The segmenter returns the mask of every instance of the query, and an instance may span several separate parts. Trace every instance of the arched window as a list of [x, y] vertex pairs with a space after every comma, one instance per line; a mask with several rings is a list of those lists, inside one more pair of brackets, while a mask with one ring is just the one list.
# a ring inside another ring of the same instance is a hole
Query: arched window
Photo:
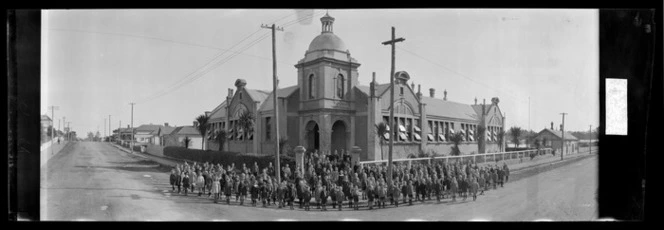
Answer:
[[343, 98], [344, 97], [345, 81], [344, 76], [340, 74], [339, 73], [337, 80], [337, 94], [339, 98]]
[[313, 99], [315, 96], [315, 78], [313, 74], [312, 73], [309, 77], [308, 85], [309, 95], [309, 99]]

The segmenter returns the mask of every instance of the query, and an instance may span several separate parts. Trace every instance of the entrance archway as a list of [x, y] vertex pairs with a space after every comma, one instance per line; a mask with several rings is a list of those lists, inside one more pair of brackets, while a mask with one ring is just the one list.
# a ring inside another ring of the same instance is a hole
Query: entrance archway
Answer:
[[331, 153], [333, 153], [337, 150], [337, 154], [341, 154], [341, 150], [347, 151], [348, 149], [346, 145], [346, 138], [347, 136], [345, 123], [341, 121], [337, 121], [333, 124], [332, 128]]
[[319, 128], [318, 124], [314, 121], [309, 121], [307, 124], [305, 129], [306, 133], [307, 145], [307, 149], [313, 152], [317, 149], [320, 149], [320, 141]]

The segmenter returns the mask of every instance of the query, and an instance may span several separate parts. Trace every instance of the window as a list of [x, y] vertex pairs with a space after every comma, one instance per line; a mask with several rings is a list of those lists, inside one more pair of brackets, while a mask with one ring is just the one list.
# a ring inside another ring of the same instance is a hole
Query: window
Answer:
[[239, 92], [239, 98], [241, 101], [242, 97], [242, 92]]
[[400, 95], [403, 95], [404, 93], [404, 89], [402, 85], [400, 88]]
[[339, 98], [343, 98], [344, 97], [345, 81], [344, 76], [340, 74], [339, 73], [337, 80], [337, 95]]
[[312, 73], [309, 77], [308, 82], [309, 95], [309, 99], [313, 99], [315, 96], [315, 78], [313, 74]]
[[265, 134], [266, 140], [270, 140], [271, 138], [271, 117], [266, 117], [265, 120], [265, 130], [266, 130]]

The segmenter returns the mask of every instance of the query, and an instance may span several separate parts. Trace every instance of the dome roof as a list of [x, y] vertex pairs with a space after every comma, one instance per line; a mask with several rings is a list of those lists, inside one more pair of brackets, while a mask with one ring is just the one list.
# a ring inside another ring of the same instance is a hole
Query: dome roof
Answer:
[[308, 52], [319, 50], [336, 50], [346, 52], [347, 48], [343, 40], [334, 34], [330, 32], [326, 32], [319, 35], [313, 39], [309, 46]]

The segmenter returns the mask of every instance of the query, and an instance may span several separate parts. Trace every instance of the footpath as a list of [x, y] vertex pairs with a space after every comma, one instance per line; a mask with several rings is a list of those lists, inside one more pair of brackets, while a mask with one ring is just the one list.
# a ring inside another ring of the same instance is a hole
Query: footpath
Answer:
[[[591, 155], [587, 151], [578, 153], [565, 155], [562, 161], [560, 159], [560, 155], [541, 155], [536, 157], [531, 161], [529, 157], [522, 160], [519, 159], [509, 160], [508, 166], [510, 169], [510, 175], [519, 174], [529, 169], [547, 165], [552, 165], [567, 162], [584, 157], [589, 157], [594, 155], [597, 153], [595, 149]], [[132, 153], [129, 149], [111, 142], [110, 144], [121, 150], [147, 160], [150, 160], [163, 166], [168, 166], [173, 167], [178, 164], [182, 164], [185, 160], [163, 156], [156, 156], [148, 153], [134, 152]], [[435, 204], [439, 202], [434, 198], [423, 202], [419, 201], [413, 201], [413, 205], [430, 204]], [[193, 199], [208, 199], [212, 202], [214, 201], [206, 195], [199, 197], [197, 193], [192, 192], [189, 196]], [[223, 200], [220, 200], [220, 204], [224, 205], [239, 205], [239, 201], [235, 201], [235, 194], [230, 201], [230, 204], [225, 204], [225, 196], [223, 196]], [[368, 200], [364, 199], [360, 199], [358, 207], [364, 209], [368, 208]], [[317, 203], [312, 197], [311, 206], [311, 211], [320, 210], [316, 207]], [[352, 209], [348, 207], [347, 201], [344, 201], [344, 206], [343, 211], [351, 211]], [[295, 204], [294, 202], [295, 211], [302, 211], [299, 206], [297, 198]], [[451, 198], [447, 196], [440, 201], [443, 203], [451, 202]], [[337, 211], [337, 209], [332, 209], [330, 199], [328, 199], [328, 211]], [[251, 201], [248, 196], [243, 206], [251, 206]], [[277, 205], [271, 205], [265, 208], [277, 209]], [[394, 205], [387, 205], [386, 208], [396, 208]], [[400, 198], [400, 205], [407, 206], [407, 204], [403, 204]], [[255, 207], [262, 208], [262, 204], [260, 204]], [[496, 163], [502, 165], [502, 160]], [[490, 193], [492, 189], [485, 192]], [[166, 188], [170, 191], [170, 187]]]
[[72, 145], [73, 143], [65, 141], [63, 141], [58, 144], [57, 142], [50, 141], [41, 145], [40, 150], [40, 167], [44, 167], [51, 158], [56, 155], [65, 147], [69, 145]]

